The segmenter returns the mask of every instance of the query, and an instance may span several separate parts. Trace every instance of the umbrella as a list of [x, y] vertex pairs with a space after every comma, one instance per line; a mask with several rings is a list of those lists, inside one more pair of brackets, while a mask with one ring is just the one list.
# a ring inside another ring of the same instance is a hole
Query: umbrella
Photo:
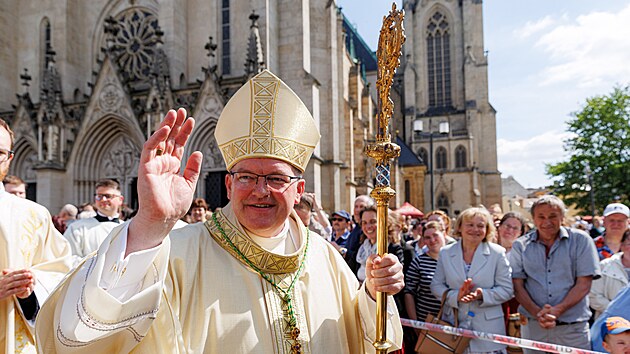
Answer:
[[414, 206], [407, 202], [406, 202], [399, 208], [395, 211], [402, 215], [407, 216], [418, 217], [420, 218], [424, 216], [423, 212], [416, 208]]

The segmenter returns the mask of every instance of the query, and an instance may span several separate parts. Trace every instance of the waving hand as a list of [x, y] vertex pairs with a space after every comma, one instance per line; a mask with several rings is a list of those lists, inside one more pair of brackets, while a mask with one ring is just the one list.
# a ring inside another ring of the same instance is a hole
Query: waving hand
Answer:
[[182, 174], [180, 168], [186, 143], [192, 132], [195, 122], [193, 118], [187, 118], [185, 109], [181, 108], [177, 111], [170, 110], [166, 115], [160, 126], [144, 145], [142, 150], [138, 172], [138, 189], [139, 209], [137, 214], [130, 222], [126, 254], [153, 247], [159, 245], [179, 218], [187, 212], [191, 204], [202, 162], [202, 154], [197, 151], [191, 154]]

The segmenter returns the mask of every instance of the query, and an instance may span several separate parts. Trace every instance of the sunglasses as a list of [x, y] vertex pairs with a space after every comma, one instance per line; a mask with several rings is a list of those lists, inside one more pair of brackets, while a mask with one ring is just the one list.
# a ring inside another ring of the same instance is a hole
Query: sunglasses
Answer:
[[347, 221], [346, 219], [340, 218], [332, 218], [331, 221]]

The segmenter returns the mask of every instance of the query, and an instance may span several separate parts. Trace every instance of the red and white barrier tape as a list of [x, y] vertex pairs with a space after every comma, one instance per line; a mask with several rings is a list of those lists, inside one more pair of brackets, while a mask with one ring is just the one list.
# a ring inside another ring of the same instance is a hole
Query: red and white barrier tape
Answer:
[[530, 349], [554, 353], [569, 354], [600, 354], [602, 353], [588, 350], [564, 346], [556, 344], [542, 342], [521, 338], [511, 337], [503, 335], [489, 333], [447, 326], [401, 318], [402, 325], [414, 328], [444, 333], [479, 339], [496, 343], [503, 344], [510, 346]]

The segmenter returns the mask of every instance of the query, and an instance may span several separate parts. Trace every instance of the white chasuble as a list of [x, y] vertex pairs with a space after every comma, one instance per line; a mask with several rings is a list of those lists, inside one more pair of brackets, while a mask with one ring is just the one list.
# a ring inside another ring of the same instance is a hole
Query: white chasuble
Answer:
[[[66, 241], [54, 227], [49, 213], [46, 208], [31, 201], [13, 196], [0, 187], [0, 269], [31, 269], [35, 276], [35, 295], [40, 305], [45, 301], [49, 294], [61, 280], [69, 269], [71, 264], [70, 247]], [[25, 319], [16, 296], [0, 299], [0, 353], [35, 353], [33, 329], [33, 322]]]
[[[216, 217], [203, 224], [193, 224], [171, 232], [158, 249], [152, 264], [137, 280], [139, 292], [120, 300], [99, 286], [101, 278], [112, 269], [112, 264], [105, 264], [108, 250], [114, 251], [115, 240], [126, 226], [116, 228], [94, 256], [88, 259], [57, 290], [41, 310], [37, 326], [38, 349], [40, 353], [282, 353], [298, 350], [302, 353], [374, 353], [371, 343], [375, 335], [375, 305], [336, 250], [318, 235], [309, 235], [294, 212], [290, 218], [290, 236], [296, 243], [296, 252], [284, 256], [272, 253], [258, 246], [242, 229], [228, 204]], [[389, 300], [387, 337], [399, 348], [402, 342], [402, 330], [394, 302]], [[126, 266], [128, 274], [133, 267], [131, 259]], [[130, 283], [123, 275], [119, 283]]]

